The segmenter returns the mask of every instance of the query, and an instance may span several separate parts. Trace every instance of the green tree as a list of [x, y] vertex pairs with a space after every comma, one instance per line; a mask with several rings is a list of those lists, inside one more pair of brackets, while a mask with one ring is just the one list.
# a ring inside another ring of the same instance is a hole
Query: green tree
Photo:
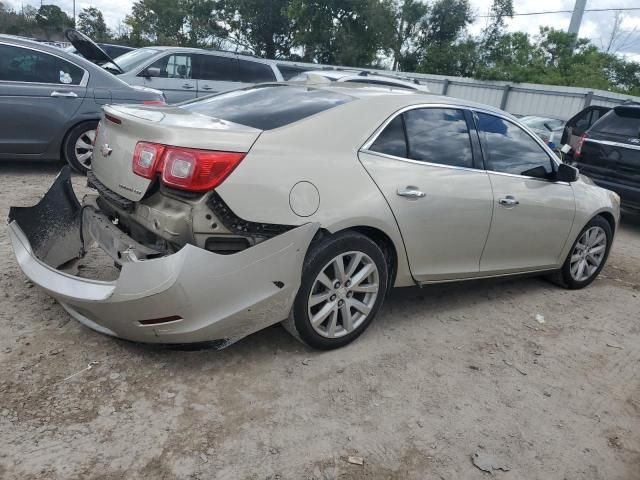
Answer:
[[289, 0], [223, 0], [217, 5], [229, 27], [228, 31], [229, 39], [234, 43], [248, 50], [252, 53], [269, 58], [289, 58], [293, 38], [292, 21], [288, 15]]
[[394, 27], [393, 38], [390, 46], [393, 56], [393, 61], [392, 70], [400, 69], [403, 70], [413, 70], [417, 65], [416, 49], [422, 30], [423, 22], [426, 19], [428, 11], [428, 5], [418, 0], [395, 0], [393, 4], [394, 14]]
[[66, 29], [74, 26], [73, 20], [63, 11], [57, 5], [43, 5], [38, 10], [35, 16], [35, 20], [37, 24], [45, 33], [47, 39], [51, 39], [54, 36], [61, 36], [61, 33]]
[[110, 35], [107, 28], [102, 12], [94, 7], [90, 7], [82, 9], [78, 16], [78, 30], [82, 32], [91, 38], [96, 41], [104, 42], [110, 39]]
[[293, 24], [293, 45], [303, 48], [303, 58], [308, 61], [356, 66], [370, 66], [376, 63], [378, 53], [389, 48], [393, 32], [393, 12], [390, 1], [370, 0], [292, 0], [288, 12]]

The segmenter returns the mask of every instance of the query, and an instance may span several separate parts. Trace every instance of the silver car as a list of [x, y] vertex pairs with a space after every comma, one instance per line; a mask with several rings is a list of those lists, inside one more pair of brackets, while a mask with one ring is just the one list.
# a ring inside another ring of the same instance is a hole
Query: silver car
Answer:
[[91, 158], [96, 127], [104, 105], [114, 103], [164, 103], [164, 97], [160, 91], [142, 87], [132, 87], [91, 62], [56, 47], [0, 34], [0, 116], [2, 123], [0, 130], [0, 159], [21, 160], [56, 160], [63, 157], [76, 171], [85, 172], [91, 167]]
[[[377, 315], [389, 288], [530, 273], [551, 275], [563, 287], [578, 289], [591, 284], [605, 264], [619, 219], [619, 196], [580, 177], [576, 169], [560, 162], [543, 141], [510, 115], [490, 107], [451, 98], [355, 84], [309, 85], [277, 83], [243, 89], [178, 106], [156, 107], [108, 106], [100, 126], [93, 169], [88, 179], [96, 192], [79, 203], [72, 191], [67, 171], [61, 173], [42, 201], [35, 207], [11, 208], [9, 230], [18, 262], [26, 275], [55, 298], [79, 321], [98, 331], [130, 340], [159, 343], [218, 341], [222, 347], [280, 320], [293, 335], [315, 348], [328, 349], [343, 346], [358, 337]], [[113, 279], [81, 278], [64, 269], [96, 243], [120, 268]]]
[[219, 51], [181, 47], [165, 47], [159, 46], [140, 48], [124, 54], [113, 60], [107, 54], [85, 35], [74, 30], [68, 30], [64, 35], [82, 55], [101, 65], [130, 85], [139, 85], [161, 90], [165, 94], [168, 103], [177, 103], [231, 90], [262, 82], [283, 81], [283, 77], [274, 62], [254, 57]]

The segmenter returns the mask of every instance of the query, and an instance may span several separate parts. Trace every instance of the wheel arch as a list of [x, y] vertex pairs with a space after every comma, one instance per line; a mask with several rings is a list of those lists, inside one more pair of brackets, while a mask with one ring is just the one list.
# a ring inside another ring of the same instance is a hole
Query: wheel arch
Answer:
[[320, 229], [316, 235], [314, 241], [336, 234], [351, 231], [359, 233], [373, 241], [382, 251], [387, 262], [388, 276], [387, 289], [394, 287], [398, 270], [398, 252], [396, 246], [390, 236], [382, 230], [375, 227], [364, 225], [357, 225], [348, 227], [334, 231], [330, 231], [326, 229]]
[[64, 150], [66, 142], [69, 136], [73, 129], [80, 125], [84, 123], [91, 122], [99, 122], [101, 118], [88, 118], [80, 119], [67, 126], [64, 135], [62, 135], [60, 143], [58, 146], [58, 150], [60, 155], [60, 160], [65, 160], [65, 154]]
[[609, 224], [611, 228], [612, 232], [614, 232], [615, 234], [616, 228], [616, 221], [614, 215], [610, 212], [605, 210], [598, 213], [592, 217], [589, 221], [598, 216], [603, 217]]

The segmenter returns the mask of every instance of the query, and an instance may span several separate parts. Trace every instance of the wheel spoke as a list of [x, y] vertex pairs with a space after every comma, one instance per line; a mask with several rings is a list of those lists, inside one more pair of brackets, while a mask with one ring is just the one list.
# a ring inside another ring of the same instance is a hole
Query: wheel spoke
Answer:
[[572, 265], [576, 262], [582, 258], [580, 254], [578, 253], [573, 255], [572, 256], [570, 262]]
[[349, 300], [349, 304], [354, 308], [362, 313], [366, 315], [371, 311], [371, 307], [360, 301], [353, 298]]
[[335, 329], [336, 329], [338, 313], [337, 308], [333, 308], [331, 312], [331, 318], [330, 318], [328, 326], [327, 331], [330, 337], [336, 336], [335, 335]]
[[94, 130], [90, 130], [85, 133], [85, 134], [86, 135], [92, 144], [95, 139], [96, 131]]
[[342, 256], [338, 256], [338, 257], [334, 259], [333, 263], [334, 269], [334, 273], [337, 279], [340, 283], [344, 283], [346, 280], [346, 278], [344, 266], [344, 257]]
[[351, 278], [352, 276], [355, 272], [363, 257], [363, 253], [358, 252], [353, 255], [352, 256], [348, 266], [347, 265], [346, 273], [347, 279]]
[[582, 280], [583, 279], [584, 271], [586, 266], [586, 262], [585, 260], [581, 260], [579, 264], [579, 266], [576, 277], [577, 277], [578, 280]]
[[342, 319], [342, 323], [343, 327], [347, 332], [351, 332], [353, 329], [353, 321], [350, 307], [346, 302], [340, 307], [340, 311]]
[[352, 288], [359, 285], [361, 283], [375, 270], [373, 264], [366, 264], [363, 268], [358, 271], [351, 279]]
[[379, 285], [376, 283], [372, 283], [370, 284], [361, 284], [351, 288], [351, 291], [355, 293], [375, 293], [379, 290]]
[[596, 245], [589, 250], [589, 254], [596, 254], [604, 251], [606, 246], [607, 245]]
[[332, 290], [334, 282], [323, 272], [322, 272], [318, 275], [317, 280], [327, 288]]
[[83, 163], [88, 159], [91, 157], [92, 153], [91, 151], [87, 151], [87, 152], [81, 154], [77, 154], [77, 159], [82, 163]]
[[327, 302], [316, 314], [312, 316], [311, 321], [312, 325], [316, 327], [322, 324], [329, 314], [333, 311], [335, 306], [333, 302]]
[[78, 139], [76, 143], [76, 149], [84, 149], [88, 150], [93, 148], [92, 147], [91, 143], [87, 143], [82, 137]]
[[331, 294], [329, 293], [331, 292], [324, 292], [326, 293], [316, 294], [311, 296], [309, 300], [309, 307], [312, 307], [320, 303], [329, 299]]

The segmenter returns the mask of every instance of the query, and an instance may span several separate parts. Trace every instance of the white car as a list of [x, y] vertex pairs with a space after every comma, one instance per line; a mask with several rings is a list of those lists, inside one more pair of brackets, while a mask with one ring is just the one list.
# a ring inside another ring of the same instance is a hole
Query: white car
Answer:
[[307, 84], [331, 82], [346, 83], [354, 83], [374, 85], [395, 88], [402, 88], [427, 93], [430, 91], [428, 87], [417, 80], [393, 75], [383, 75], [371, 73], [365, 70], [360, 71], [348, 70], [337, 70], [319, 69], [301, 73], [291, 78], [289, 81], [293, 81], [306, 82]]
[[[11, 208], [9, 230], [18, 262], [26, 276], [53, 296], [79, 321], [100, 332], [135, 341], [166, 343], [218, 341], [221, 347], [283, 319], [289, 332], [313, 347], [327, 349], [343, 346], [358, 337], [377, 315], [389, 288], [528, 273], [553, 275], [562, 286], [575, 289], [590, 285], [605, 264], [619, 219], [619, 196], [580, 177], [576, 169], [560, 162], [542, 140], [511, 116], [493, 108], [451, 98], [346, 83], [315, 87], [292, 83], [273, 83], [237, 90], [179, 106], [108, 106], [99, 126], [89, 181], [96, 191], [79, 202], [72, 191], [68, 170], [63, 171], [40, 203], [34, 207]], [[122, 268], [115, 280], [74, 277], [65, 269], [95, 243]]]

